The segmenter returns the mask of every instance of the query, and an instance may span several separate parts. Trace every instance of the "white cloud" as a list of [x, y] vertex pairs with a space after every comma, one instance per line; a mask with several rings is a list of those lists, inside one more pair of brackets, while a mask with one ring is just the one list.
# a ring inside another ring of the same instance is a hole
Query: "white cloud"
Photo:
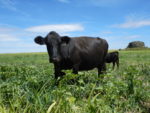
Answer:
[[0, 42], [13, 41], [19, 41], [19, 39], [12, 35], [8, 34], [0, 34]]
[[150, 20], [134, 20], [130, 19], [132, 20], [127, 20], [127, 21], [121, 24], [117, 24], [111, 26], [113, 27], [120, 28], [137, 28], [146, 26], [150, 26]]
[[67, 3], [71, 2], [68, 0], [57, 0], [60, 2]]
[[16, 28], [4, 27], [0, 27], [0, 33], [5, 33], [6, 32], [7, 33], [12, 32], [16, 30]]
[[11, 43], [13, 42], [4, 43], [0, 44], [0, 53], [15, 53], [30, 52], [46, 52], [46, 47], [45, 46], [41, 46], [36, 44], [33, 42], [28, 43], [26, 42], [18, 41], [20, 42], [15, 42]]
[[60, 33], [60, 35], [71, 35], [69, 34], [73, 31], [82, 31], [84, 28], [79, 24], [63, 24], [59, 25], [55, 25], [37, 26], [25, 29], [19, 28], [14, 26], [0, 25], [0, 53], [8, 53], [25, 52], [46, 52], [46, 50], [45, 46], [42, 46], [38, 45], [34, 42], [34, 38], [39, 35], [44, 35], [53, 30], [58, 30], [56, 31]]
[[82, 25], [78, 24], [56, 24], [52, 25], [46, 25], [36, 26], [25, 29], [26, 31], [35, 32], [46, 33], [44, 32], [56, 31], [62, 33], [70, 32], [77, 31], [83, 31], [84, 29]]

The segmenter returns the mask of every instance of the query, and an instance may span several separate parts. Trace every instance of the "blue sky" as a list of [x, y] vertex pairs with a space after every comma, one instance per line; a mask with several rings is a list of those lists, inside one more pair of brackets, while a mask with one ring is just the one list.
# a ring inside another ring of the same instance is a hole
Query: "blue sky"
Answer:
[[54, 30], [62, 35], [66, 35], [74, 37], [75, 36], [90, 36], [101, 37], [107, 40], [109, 44], [109, 49], [115, 49], [126, 48], [129, 42], [134, 41], [144, 41], [146, 46], [150, 47], [150, 0], [0, 0], [0, 53], [7, 53], [30, 52], [46, 52], [46, 47], [35, 44], [33, 40], [38, 35], [44, 36], [50, 31]]

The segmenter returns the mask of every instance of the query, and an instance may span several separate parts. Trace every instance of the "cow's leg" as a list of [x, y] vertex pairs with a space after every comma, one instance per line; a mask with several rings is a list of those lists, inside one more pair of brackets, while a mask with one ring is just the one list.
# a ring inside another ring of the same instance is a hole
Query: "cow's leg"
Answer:
[[73, 72], [74, 74], [78, 74], [79, 68], [80, 63], [73, 65]]
[[99, 76], [102, 80], [104, 76], [100, 74], [103, 74], [103, 70], [105, 70], [105, 66], [103, 65], [104, 66], [100, 65], [99, 67], [98, 65], [98, 78]]
[[115, 63], [115, 62], [113, 62], [113, 69], [114, 71]]
[[55, 79], [56, 79], [60, 76], [61, 72], [60, 70], [55, 68]]
[[103, 67], [103, 71], [106, 72], [107, 67], [106, 69], [106, 63], [104, 63]]
[[98, 66], [98, 75], [103, 74], [104, 71], [105, 73], [106, 69], [106, 63], [104, 63]]
[[98, 75], [102, 74], [102, 67], [98, 67]]
[[66, 74], [63, 72], [61, 72], [61, 70], [60, 66], [55, 64], [54, 66], [55, 70], [54, 74], [55, 72], [55, 79], [56, 79], [60, 76], [62, 76]]
[[119, 67], [119, 58], [116, 62], [117, 66], [118, 69]]

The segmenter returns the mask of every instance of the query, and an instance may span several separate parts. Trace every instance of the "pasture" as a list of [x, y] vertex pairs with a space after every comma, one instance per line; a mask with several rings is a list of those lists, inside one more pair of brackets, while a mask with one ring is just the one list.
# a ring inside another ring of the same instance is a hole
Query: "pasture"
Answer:
[[134, 51], [119, 51], [120, 57], [120, 66], [119, 70], [112, 70], [112, 64], [107, 64], [107, 73], [102, 75], [99, 78], [97, 75], [97, 70], [95, 69], [88, 71], [80, 71], [78, 75], [72, 74], [70, 70], [66, 70], [66, 75], [60, 80], [57, 86], [53, 74], [53, 64], [49, 64], [47, 53], [31, 53], [9, 54], [0, 54], [0, 113], [64, 113], [142, 113], [146, 113], [150, 112], [150, 50], [136, 50]]

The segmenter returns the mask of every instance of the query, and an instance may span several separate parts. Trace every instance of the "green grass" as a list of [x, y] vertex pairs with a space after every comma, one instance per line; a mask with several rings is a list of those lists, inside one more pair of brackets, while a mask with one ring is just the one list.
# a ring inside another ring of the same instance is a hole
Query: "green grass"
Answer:
[[53, 64], [48, 63], [48, 57], [47, 53], [33, 53], [11, 54], [0, 54], [0, 113], [64, 113], [126, 113], [149, 113], [150, 109], [150, 50], [141, 50], [133, 51], [120, 51], [120, 66], [119, 70], [112, 70], [112, 65], [110, 64], [107, 65], [107, 74], [104, 74], [99, 77], [97, 75], [97, 71], [95, 68], [94, 70], [81, 72], [77, 75], [72, 74], [70, 70], [65, 71], [67, 74], [60, 81], [57, 86], [53, 73]]

